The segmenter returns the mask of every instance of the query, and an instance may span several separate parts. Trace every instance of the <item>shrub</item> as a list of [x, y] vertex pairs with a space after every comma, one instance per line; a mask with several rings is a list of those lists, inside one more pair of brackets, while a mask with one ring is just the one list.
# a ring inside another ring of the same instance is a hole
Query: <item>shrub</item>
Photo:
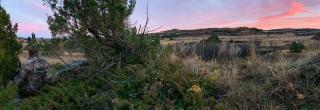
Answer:
[[0, 86], [5, 85], [5, 84], [8, 80], [14, 76], [14, 71], [15, 73], [17, 69], [19, 64], [19, 60], [17, 56], [19, 51], [20, 51], [21, 46], [22, 45], [18, 43], [16, 39], [17, 25], [14, 25], [14, 26], [11, 24], [10, 17], [2, 7], [0, 6], [0, 50]]
[[10, 110], [15, 109], [15, 101], [17, 100], [12, 100], [16, 98], [17, 94], [17, 86], [10, 86], [6, 87], [0, 87], [0, 109], [12, 109]]
[[299, 42], [293, 42], [293, 43], [289, 45], [289, 48], [290, 52], [295, 53], [297, 53], [302, 52], [302, 51], [305, 47], [303, 43]]
[[116, 64], [121, 63], [118, 65], [124, 65], [132, 61], [126, 61], [130, 58], [141, 58], [136, 55], [141, 53], [134, 53], [139, 48], [133, 47], [137, 45], [128, 44], [126, 37], [133, 35], [136, 37], [146, 37], [144, 32], [139, 32], [130, 25], [129, 21], [129, 17], [132, 13], [135, 6], [136, 2], [135, 0], [110, 0], [106, 1], [94, 0], [73, 0], [69, 1], [61, 0], [45, 0], [46, 3], [50, 5], [53, 15], [48, 17], [48, 21], [49, 27], [53, 34], [53, 37], [68, 38], [77, 41], [77, 44], [84, 50], [85, 56], [89, 63], [96, 69], [100, 69], [105, 67], [105, 65], [112, 66]]
[[309, 109], [319, 107], [320, 103], [319, 97], [320, 98], [319, 92], [320, 86], [320, 54], [318, 55], [305, 64], [302, 65], [299, 69], [299, 73], [296, 77], [295, 84], [297, 89], [304, 95], [305, 99], [300, 103], [300, 107], [305, 107], [303, 108], [309, 107]]
[[207, 43], [214, 43], [212, 44], [221, 43], [222, 42], [218, 36], [219, 35], [214, 34], [212, 35], [207, 39], [200, 42]]

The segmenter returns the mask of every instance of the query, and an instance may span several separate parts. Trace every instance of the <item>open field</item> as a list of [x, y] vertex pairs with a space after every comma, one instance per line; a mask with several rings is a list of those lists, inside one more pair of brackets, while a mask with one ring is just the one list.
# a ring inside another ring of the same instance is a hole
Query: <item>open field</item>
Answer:
[[[255, 35], [237, 36], [219, 36], [220, 39], [225, 42], [233, 41], [236, 42], [242, 42], [259, 41], [261, 42], [261, 46], [271, 46], [269, 45], [278, 46], [284, 46], [291, 43], [295, 41], [297, 41], [305, 43], [311, 43], [315, 40], [310, 39], [314, 36], [297, 36], [291, 33], [287, 34], [276, 34], [268, 36], [269, 35]], [[167, 38], [160, 41], [163, 45], [179, 43], [180, 42], [198, 42], [211, 36], [207, 35], [203, 35], [201, 36], [189, 36], [179, 37], [171, 39]]]

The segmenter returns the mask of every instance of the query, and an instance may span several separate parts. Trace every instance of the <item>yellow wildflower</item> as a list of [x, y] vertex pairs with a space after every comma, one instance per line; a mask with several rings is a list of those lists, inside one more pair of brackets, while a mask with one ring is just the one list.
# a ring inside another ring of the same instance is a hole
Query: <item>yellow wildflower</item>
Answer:
[[189, 93], [202, 94], [202, 88], [198, 85], [192, 85], [192, 87], [188, 89], [187, 93], [188, 92]]

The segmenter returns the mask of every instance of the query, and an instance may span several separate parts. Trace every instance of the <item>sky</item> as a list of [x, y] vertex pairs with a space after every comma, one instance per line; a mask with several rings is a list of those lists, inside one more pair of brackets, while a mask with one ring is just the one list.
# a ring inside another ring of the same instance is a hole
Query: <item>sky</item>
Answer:
[[[192, 29], [221, 27], [240, 27], [244, 26], [249, 27], [255, 27], [263, 29], [294, 28], [320, 28], [320, 0], [149, 0], [149, 20], [148, 29], [157, 32], [172, 29]], [[13, 23], [18, 23], [19, 27], [18, 36], [23, 37], [29, 37], [33, 31], [38, 37], [50, 38], [51, 34], [47, 24], [47, 17], [51, 15], [51, 11], [48, 7], [44, 6], [42, 0], [2, 0], [2, 4], [10, 15]], [[137, 0], [136, 8], [130, 18], [132, 23], [137, 26], [144, 25], [147, 17], [146, 10], [147, 4], [147, 0]]]

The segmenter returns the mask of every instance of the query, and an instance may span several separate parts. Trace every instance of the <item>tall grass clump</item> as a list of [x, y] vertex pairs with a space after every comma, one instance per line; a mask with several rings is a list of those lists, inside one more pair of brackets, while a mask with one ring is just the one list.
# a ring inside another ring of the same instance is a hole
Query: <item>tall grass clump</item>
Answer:
[[216, 60], [223, 61], [230, 59], [239, 58], [243, 58], [249, 56], [250, 52], [250, 46], [246, 44], [237, 44], [229, 43], [223, 42], [225, 43], [200, 43], [176, 44], [175, 47], [175, 52], [176, 52], [178, 56], [187, 58], [188, 57], [192, 57], [197, 56], [206, 61]]

